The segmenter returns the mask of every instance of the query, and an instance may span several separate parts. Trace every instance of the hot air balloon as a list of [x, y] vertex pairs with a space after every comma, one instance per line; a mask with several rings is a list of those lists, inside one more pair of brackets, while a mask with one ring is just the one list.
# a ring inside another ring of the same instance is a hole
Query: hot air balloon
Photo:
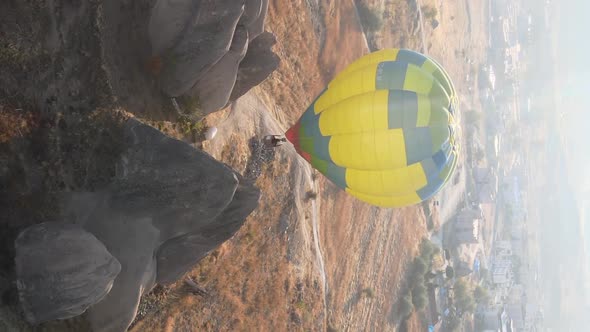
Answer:
[[457, 164], [459, 145], [457, 125], [454, 118], [457, 100], [455, 89], [447, 73], [434, 59], [413, 51], [402, 49], [386, 49], [369, 54], [352, 63], [335, 77], [304, 113], [295, 125], [289, 129], [285, 135], [300, 155], [335, 184], [360, 200], [381, 207], [400, 207], [419, 203], [431, 197], [441, 189], [451, 176]]

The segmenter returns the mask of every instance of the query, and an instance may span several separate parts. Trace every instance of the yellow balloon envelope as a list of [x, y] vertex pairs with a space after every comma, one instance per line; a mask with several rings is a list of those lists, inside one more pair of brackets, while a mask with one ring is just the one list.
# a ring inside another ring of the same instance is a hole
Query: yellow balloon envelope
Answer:
[[453, 114], [456, 109], [456, 91], [448, 75], [440, 65], [429, 57], [413, 51], [401, 49], [386, 49], [369, 54], [357, 60], [337, 75], [309, 107], [299, 120], [286, 134], [300, 155], [338, 186], [362, 201], [382, 207], [398, 207], [416, 204], [433, 196], [444, 186], [456, 167], [459, 141]]

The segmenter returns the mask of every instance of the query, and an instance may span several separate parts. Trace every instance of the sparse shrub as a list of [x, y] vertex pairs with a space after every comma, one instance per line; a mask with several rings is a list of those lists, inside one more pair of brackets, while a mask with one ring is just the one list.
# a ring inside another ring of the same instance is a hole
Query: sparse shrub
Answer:
[[339, 332], [340, 330], [332, 325], [330, 323], [327, 328], [327, 332]]
[[198, 121], [193, 120], [191, 117], [185, 116], [181, 116], [178, 122], [178, 128], [181, 133], [185, 135], [193, 135], [196, 141], [201, 141], [205, 139], [205, 133], [209, 128], [209, 127], [205, 119]]
[[295, 303], [295, 307], [299, 309], [299, 310], [306, 311], [307, 309], [307, 304], [302, 300], [299, 301]]
[[177, 100], [181, 107], [183, 112], [187, 115], [193, 116], [200, 117], [202, 116], [200, 100], [197, 95], [184, 95], [177, 98]]
[[311, 191], [311, 190], [307, 192], [305, 198], [307, 200], [315, 200], [317, 197], [317, 193], [313, 191]]
[[361, 295], [363, 295], [369, 298], [373, 298], [375, 294], [374, 295], [374, 290], [371, 288], [366, 288], [361, 291]]
[[6, 107], [0, 105], [0, 143], [5, 143], [17, 137], [21, 137], [28, 134], [30, 132], [38, 125], [38, 120], [33, 113]]
[[431, 261], [435, 246], [427, 239], [423, 239], [423, 240], [420, 245], [420, 256], [425, 262]]
[[373, 32], [377, 31], [381, 29], [383, 25], [383, 15], [379, 13], [376, 9], [371, 9], [368, 5], [363, 2], [358, 1], [357, 4], [358, 11], [362, 26], [368, 32]]
[[431, 20], [435, 19], [438, 14], [438, 12], [436, 8], [434, 6], [430, 5], [425, 5], [421, 7], [422, 13], [423, 14], [425, 19], [430, 20]]

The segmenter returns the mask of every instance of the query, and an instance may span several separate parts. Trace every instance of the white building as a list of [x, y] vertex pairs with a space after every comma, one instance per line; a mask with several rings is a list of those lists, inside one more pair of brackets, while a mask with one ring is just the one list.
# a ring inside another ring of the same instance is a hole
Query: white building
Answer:
[[514, 279], [512, 261], [509, 257], [499, 257], [494, 260], [492, 267], [491, 273], [492, 281], [496, 286], [508, 288], [512, 285]]
[[513, 255], [512, 250], [512, 246], [510, 241], [502, 240], [503, 241], [498, 241], [494, 242], [494, 249], [495, 255], [500, 257], [504, 256], [504, 257]]

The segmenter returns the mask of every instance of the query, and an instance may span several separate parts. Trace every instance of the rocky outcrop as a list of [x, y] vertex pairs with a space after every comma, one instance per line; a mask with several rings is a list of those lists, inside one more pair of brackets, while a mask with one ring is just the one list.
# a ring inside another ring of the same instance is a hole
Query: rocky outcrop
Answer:
[[[223, 108], [230, 100], [234, 100], [262, 81], [278, 67], [279, 58], [270, 50], [275, 41], [269, 44], [269, 33], [263, 34], [265, 19], [269, 5], [268, 0], [206, 0], [196, 1], [182, 0], [178, 1], [166, 0], [158, 0], [152, 10], [149, 27], [152, 55], [161, 58], [162, 68], [159, 78], [160, 87], [169, 97], [184, 97], [191, 101], [187, 107], [189, 113], [196, 112], [200, 115], [205, 115]], [[250, 60], [244, 64], [244, 54], [247, 49]], [[238, 80], [238, 90], [234, 92], [234, 83]]]
[[203, 152], [183, 142], [170, 138], [153, 128], [131, 118], [125, 126], [124, 151], [117, 166], [115, 179], [109, 187], [102, 192], [90, 193], [69, 193], [64, 199], [64, 209], [67, 219], [78, 223], [86, 230], [96, 236], [121, 263], [122, 268], [107, 296], [88, 310], [88, 318], [95, 331], [124, 331], [134, 319], [141, 295], [152, 289], [157, 282], [168, 283], [176, 281], [202, 258], [232, 236], [258, 204], [259, 190], [245, 181], [231, 169]]
[[111, 289], [113, 282], [121, 270], [121, 265], [97, 238], [77, 225], [47, 222], [29, 227], [19, 235], [15, 242], [16, 256], [15, 260], [16, 266], [17, 284], [20, 301], [26, 318], [30, 323], [35, 324], [49, 320], [70, 318], [82, 314], [87, 308], [103, 299]]
[[198, 2], [194, 1], [158, 0], [152, 9], [149, 25], [149, 36], [151, 43], [153, 55], [162, 55], [166, 51], [172, 49], [183, 33], [189, 21], [198, 9]]
[[105, 206], [100, 218], [95, 218], [92, 223], [85, 227], [91, 231], [103, 242], [120, 262], [123, 267], [120, 274], [115, 280], [112, 288], [106, 297], [88, 310], [88, 318], [94, 331], [125, 331], [136, 315], [140, 299], [144, 292], [149, 292], [155, 285], [156, 268], [153, 251], [158, 247], [159, 237], [159, 232], [152, 224], [152, 219], [148, 217], [142, 218], [131, 218], [112, 210]]
[[236, 31], [229, 51], [209, 70], [203, 76], [189, 92], [190, 95], [197, 96], [200, 103], [200, 109], [203, 114], [208, 114], [223, 108], [229, 101], [238, 73], [238, 66], [246, 54], [248, 46], [248, 30], [244, 27], [238, 27]]
[[248, 18], [253, 18], [250, 23], [247, 24], [249, 34], [252, 40], [254, 39], [264, 31], [264, 23], [268, 9], [269, 4], [269, 0], [248, 0], [246, 4], [246, 8], [252, 7], [253, 8], [260, 8], [257, 14], [253, 14], [252, 16], [248, 16]]
[[[201, 1], [197, 8], [197, 12], [192, 16], [179, 39], [172, 48], [161, 54], [163, 66], [160, 76], [160, 86], [165, 93], [173, 98], [185, 93], [216, 63], [229, 51], [238, 22], [244, 10], [239, 1], [228, 0], [211, 1]], [[169, 43], [156, 40], [155, 44], [160, 45]], [[163, 26], [175, 23], [171, 21]]]
[[249, 185], [240, 184], [238, 187], [232, 201], [226, 209], [212, 222], [190, 233], [171, 239], [166, 242], [158, 249], [157, 256], [157, 283], [168, 284], [177, 280], [213, 249], [212, 244], [217, 244], [225, 242], [228, 239], [240, 228], [244, 220], [253, 210], [257, 205], [260, 194], [259, 190]]
[[249, 46], [248, 51], [239, 66], [236, 82], [234, 86], [229, 100], [234, 101], [245, 94], [251, 89], [261, 83], [278, 68], [280, 61], [279, 57], [271, 50], [272, 46], [276, 43], [276, 38], [272, 33], [264, 32], [251, 42]]

